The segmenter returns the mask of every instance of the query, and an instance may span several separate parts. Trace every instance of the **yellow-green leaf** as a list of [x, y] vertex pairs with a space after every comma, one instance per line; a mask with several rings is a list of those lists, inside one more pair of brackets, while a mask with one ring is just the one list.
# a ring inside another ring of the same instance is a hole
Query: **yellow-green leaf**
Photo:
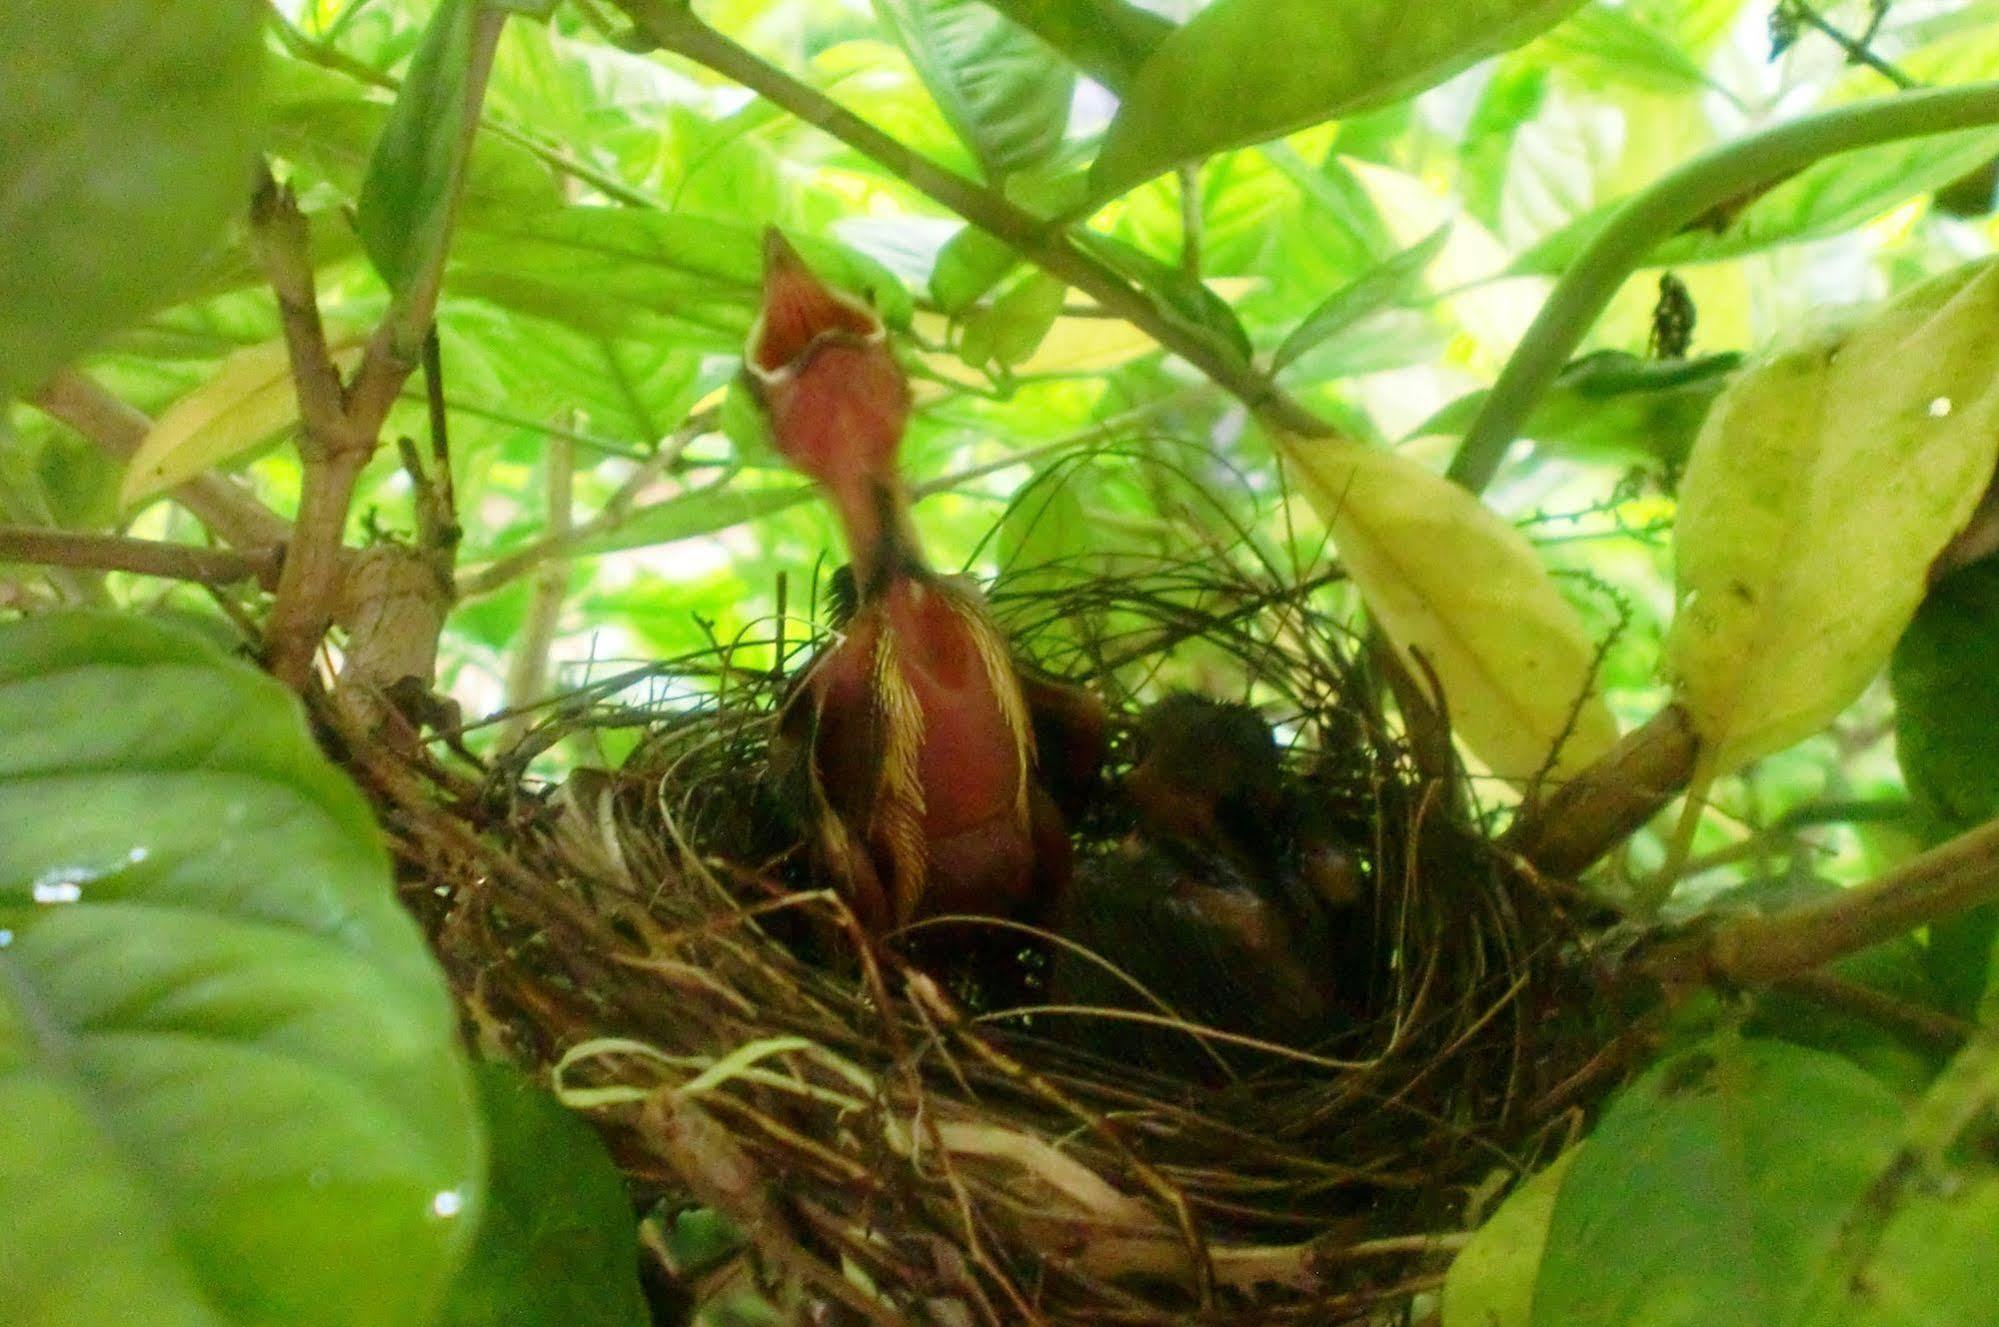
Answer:
[[1717, 775], [1816, 732], [1854, 699], [1883, 666], [1922, 599], [1931, 561], [1969, 518], [1999, 459], [1999, 264], [1986, 261], [1955, 270], [1906, 293], [1854, 327], [1774, 355], [1742, 376], [1719, 397], [1688, 459], [1675, 535], [1679, 608], [1667, 645], [1667, 663], [1703, 744], [1703, 775]]
[[[224, 359], [213, 378], [171, 405], [158, 419], [128, 463], [120, 490], [120, 504], [128, 510], [208, 470], [244, 455], [298, 422], [299, 414], [285, 343], [280, 339], [239, 350]], [[350, 337], [333, 345], [335, 363], [345, 372], [352, 369], [362, 353], [360, 338]]]
[[1579, 1143], [1520, 1185], [1481, 1227], [1471, 1242], [1457, 1255], [1446, 1274], [1442, 1298], [1442, 1327], [1529, 1327], [1534, 1289], [1551, 1219], [1564, 1176], [1581, 1148]]
[[1544, 769], [1561, 779], [1606, 752], [1618, 737], [1615, 722], [1594, 687], [1595, 646], [1526, 538], [1465, 490], [1397, 454], [1338, 439], [1310, 439], [1278, 433], [1278, 446], [1313, 506], [1328, 523], [1345, 567], [1385, 635], [1405, 657], [1417, 652], [1442, 685], [1454, 731], [1478, 758], [1503, 777], [1528, 780]]

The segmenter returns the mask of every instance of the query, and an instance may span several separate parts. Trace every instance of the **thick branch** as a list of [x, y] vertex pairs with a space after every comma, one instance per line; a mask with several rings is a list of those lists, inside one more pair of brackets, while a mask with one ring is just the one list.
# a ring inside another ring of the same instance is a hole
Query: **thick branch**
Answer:
[[664, 0], [617, 0], [647, 41], [736, 82], [871, 159], [936, 202], [1009, 245], [1038, 266], [1149, 334], [1164, 348], [1186, 360], [1276, 428], [1307, 437], [1331, 436], [1335, 431], [1230, 350], [1197, 329], [1169, 315], [1104, 264], [1082, 250], [1060, 224], [1038, 218], [996, 194], [922, 156], [812, 88], [792, 78], [697, 20], [687, 7]]
[[1544, 873], [1573, 878], [1641, 827], [1683, 789], [1692, 773], [1698, 743], [1685, 711], [1674, 704], [1628, 735], [1601, 760], [1548, 796], [1510, 831], [1504, 843]]
[[1744, 988], [1784, 981], [1984, 902], [1999, 900], [1999, 821], [1993, 821], [1922, 855], [1870, 883], [1772, 914], [1735, 916], [1699, 925], [1687, 934], [1666, 941], [1640, 960], [1643, 967], [1667, 985], [1721, 983]]
[[[37, 408], [80, 433], [111, 456], [128, 460], [152, 428], [152, 421], [77, 370], [64, 370], [53, 376], [33, 401]], [[289, 539], [290, 526], [235, 482], [221, 475], [204, 475], [176, 486], [170, 496], [225, 542], [245, 550], [274, 548]]]
[[266, 178], [252, 206], [252, 238], [278, 305], [301, 415], [302, 491], [296, 531], [290, 543], [266, 629], [266, 661], [273, 674], [289, 686], [302, 690], [312, 673], [314, 658], [337, 609], [343, 577], [341, 565], [346, 522], [356, 483], [375, 446], [376, 434], [355, 429], [338, 371], [328, 351], [318, 305], [307, 223], [291, 191]]
[[127, 572], [220, 587], [254, 579], [267, 587], [275, 584], [279, 558], [274, 548], [242, 553], [112, 535], [0, 525], [0, 562], [21, 562], [39, 565]]

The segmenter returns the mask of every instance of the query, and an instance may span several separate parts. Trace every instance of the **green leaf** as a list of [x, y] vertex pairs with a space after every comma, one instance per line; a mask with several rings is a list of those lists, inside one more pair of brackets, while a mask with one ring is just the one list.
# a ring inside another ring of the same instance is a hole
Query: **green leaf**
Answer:
[[[1578, 358], [1563, 369], [1520, 432], [1539, 444], [1581, 459], [1644, 465], [1676, 473], [1683, 465], [1712, 405], [1743, 360], [1739, 353], [1729, 352], [1683, 361], [1653, 361], [1620, 351], [1602, 350]], [[1488, 395], [1481, 390], [1454, 401], [1411, 432], [1411, 436], [1459, 435], [1469, 428]]]
[[1993, 1106], [1999, 1099], [1999, 1038], [1989, 1025], [1973, 1036], [1909, 1110], [1901, 1148], [1842, 1228], [1834, 1260], [1815, 1277], [1817, 1293], [1797, 1327], [1919, 1327], [1930, 1324], [1991, 1323], [1994, 1319], [1991, 1279], [1991, 1236], [1999, 1221], [1999, 1155], [1993, 1151]]
[[1684, 50], [1654, 28], [1620, 9], [1588, 4], [1567, 21], [1553, 30], [1525, 54], [1557, 61], [1581, 77], [1604, 87], [1626, 82], [1655, 91], [1674, 93], [1697, 91], [1709, 85], [1705, 72]]
[[940, 109], [992, 179], [1047, 162], [1061, 147], [1075, 85], [1074, 75], [1063, 67], [1047, 44], [977, 0], [876, 0], [876, 9], [895, 33]]
[[452, 1288], [439, 1327], [645, 1327], [651, 1320], [637, 1277], [637, 1223], [619, 1173], [596, 1134], [552, 1096], [510, 1066], [489, 1061], [476, 1066], [475, 1077], [491, 1155], [487, 1206], [467, 1263]]
[[1582, 1148], [1580, 1144], [1564, 1152], [1555, 1161], [1520, 1184], [1452, 1262], [1444, 1283], [1441, 1306], [1443, 1327], [1529, 1327], [1533, 1297], [1553, 1210], [1566, 1174]]
[[1538, 1327], [1774, 1327], [1793, 1320], [1815, 1273], [1830, 1260], [1842, 1223], [1896, 1150], [1904, 1113], [1901, 1102], [1874, 1079], [1836, 1057], [1771, 1041], [1721, 1037], [1667, 1059], [1618, 1096], [1571, 1167], [1555, 1203], [1531, 1320]]
[[1906, 293], [1845, 334], [1818, 338], [1741, 373], [1715, 403], [1686, 467], [1675, 534], [1679, 609], [1667, 642], [1667, 662], [1702, 745], [1703, 774], [1715, 776], [1814, 733], [1851, 702], [1882, 668], [1923, 597], [1930, 563], [1966, 522], [1991, 479], [1999, 449], [1999, 261], [1959, 267]]
[[0, 8], [0, 241], [0, 401], [37, 387], [53, 371], [157, 305], [218, 241], [224, 220], [247, 206], [259, 131], [263, 5], [247, 0], [11, 0]]
[[[1999, 816], [1999, 757], [1990, 736], [1999, 729], [1999, 690], [1991, 685], [1993, 659], [1999, 656], [1999, 559], [1988, 558], [1960, 569], [1933, 587], [1894, 650], [1889, 680], [1895, 701], [1896, 749], [1906, 786], [1933, 839], [1939, 840]], [[1932, 970], [1954, 1011], [1973, 1017], [1994, 985], [1995, 959], [1999, 957], [1999, 906], [1987, 904], [1931, 925], [1928, 950]]]
[[400, 95], [372, 155], [359, 198], [357, 227], [371, 261], [402, 303], [423, 297], [419, 286], [436, 278], [448, 247], [483, 88], [484, 70], [477, 68], [503, 16], [482, 12], [479, 0], [440, 0], [405, 78]]
[[1246, 362], [1253, 351], [1247, 334], [1229, 303], [1188, 272], [1167, 264], [1123, 242], [1095, 232], [1079, 230], [1074, 239], [1138, 286], [1156, 308], [1190, 327], [1227, 352]]
[[1999, 655], [1999, 559], [1988, 558], [1960, 569], [1932, 587], [1895, 649], [1889, 677], [1896, 704], [1896, 749], [1908, 789], [1920, 812], [1945, 834], [1960, 832], [1999, 815], [1999, 747], [1990, 739], [1999, 729], [1999, 689], [1991, 685], [1993, 662]]
[[1281, 369], [1309, 349], [1376, 312], [1404, 304], [1420, 292], [1423, 273], [1449, 237], [1448, 224], [1334, 292], [1293, 329], [1273, 355], [1272, 369]]
[[0, 625], [0, 1117], [0, 1209], [7, 1211], [7, 1321], [14, 1327], [130, 1322], [190, 1327], [283, 1323], [306, 1327], [421, 1327], [459, 1261], [481, 1202], [482, 1143], [452, 1006], [435, 964], [392, 890], [388, 861], [366, 804], [313, 746], [295, 698], [270, 679], [183, 632], [131, 618], [76, 614]]
[[990, 363], [1010, 368], [1030, 360], [1061, 314], [1068, 287], [1058, 280], [1037, 271], [1031, 272], [988, 307], [974, 310], [964, 322], [959, 348], [960, 357], [973, 368], [982, 368]]
[[940, 250], [930, 278], [930, 292], [946, 314], [959, 314], [970, 307], [1003, 279], [1021, 260], [1007, 244], [968, 224]]
[[[760, 298], [762, 263], [761, 227], [716, 218], [651, 212], [633, 208], [577, 206], [533, 214], [468, 213], [457, 239], [452, 270], [453, 291], [476, 294], [504, 307], [560, 321], [599, 337], [629, 331], [666, 316], [712, 337], [716, 348], [739, 352]], [[794, 237], [802, 254], [824, 281], [872, 300], [889, 326], [907, 327], [912, 308], [908, 293], [882, 265], [839, 245]]]
[[1173, 29], [1171, 22], [1124, 0], [989, 0], [990, 6], [1065, 54], [1079, 69], [1113, 92], [1122, 92], [1149, 55]]
[[1099, 194], [1112, 196], [1171, 167], [1218, 151], [1274, 138], [1311, 124], [1395, 101], [1435, 84], [1484, 57], [1506, 50], [1552, 25], [1578, 6], [1581, 0], [1460, 0], [1456, 4], [1411, 5], [1400, 0], [1350, 0], [1334, 6], [1319, 0], [1219, 0], [1162, 41], [1132, 83], [1092, 173]]

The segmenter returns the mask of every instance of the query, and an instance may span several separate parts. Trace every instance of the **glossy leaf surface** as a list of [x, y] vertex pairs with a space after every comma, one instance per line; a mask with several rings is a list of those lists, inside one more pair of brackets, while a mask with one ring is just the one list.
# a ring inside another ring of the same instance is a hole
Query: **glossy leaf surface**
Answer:
[[367, 806], [312, 745], [295, 700], [273, 681], [188, 635], [131, 618], [71, 614], [0, 626], [0, 1104], [10, 1125], [0, 1136], [0, 1252], [11, 1324], [28, 1327], [140, 1321], [202, 1327], [280, 1322], [307, 1327], [421, 1327], [462, 1256], [481, 1203], [482, 1140], [444, 980], [390, 886], [388, 862]]

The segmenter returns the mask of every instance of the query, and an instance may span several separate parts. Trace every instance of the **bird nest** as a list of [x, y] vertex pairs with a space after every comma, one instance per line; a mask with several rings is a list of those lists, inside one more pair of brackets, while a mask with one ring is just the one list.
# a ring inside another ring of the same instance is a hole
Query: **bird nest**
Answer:
[[[1025, 654], [1101, 693], [1113, 713], [1112, 776], [1074, 831], [1081, 864], [1127, 849], [1132, 817], [1116, 793], [1131, 728], [1171, 659], [1179, 677], [1227, 677], [1274, 724], [1287, 775], [1343, 838], [1359, 887], [1337, 948], [1352, 998], [1342, 1019], [1299, 1043], [1196, 1026], [1162, 1000], [1100, 1011], [1056, 1008], [1032, 975], [999, 1000], [907, 957], [908, 946], [873, 946], [769, 814], [764, 758], [778, 702], [815, 640], [744, 643], [614, 678], [565, 699], [511, 752], [479, 762], [440, 746], [360, 763], [402, 857], [407, 896], [428, 927], [481, 1044], [549, 1074], [562, 1095], [598, 1123], [651, 1219], [645, 1228], [686, 1306], [748, 1292], [790, 1321], [942, 1324], [1404, 1322], [1433, 1290], [1482, 1202], [1564, 1139], [1588, 1059], [1603, 1045], [1576, 940], [1599, 919], [1495, 850], [1463, 771], [1419, 768], [1421, 742], [1375, 700], [1382, 660], [1353, 637], [1338, 571], [1285, 577], [1241, 554], [1120, 567], [1115, 577], [1072, 576], [1046, 566], [993, 586], [993, 610]], [[568, 738], [637, 729], [637, 748], [615, 768], [537, 781], [528, 762]], [[691, 1210], [717, 1215], [740, 1236], [694, 1266], [669, 1228]], [[1108, 1052], [1091, 1027], [1141, 1028], [1140, 1053]], [[1057, 953], [1065, 942], [1023, 937], [1021, 955]]]

